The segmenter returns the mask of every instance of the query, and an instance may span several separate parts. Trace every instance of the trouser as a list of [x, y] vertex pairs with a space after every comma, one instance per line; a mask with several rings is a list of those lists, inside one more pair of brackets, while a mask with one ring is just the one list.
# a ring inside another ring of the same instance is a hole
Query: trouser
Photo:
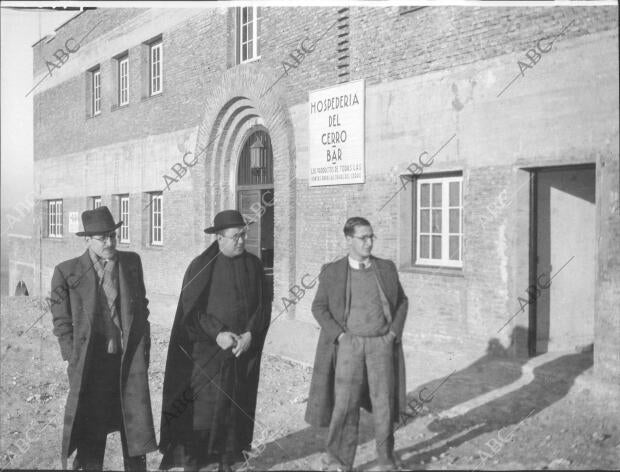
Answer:
[[120, 380], [121, 354], [110, 354], [106, 353], [107, 345], [104, 337], [96, 335], [93, 340], [93, 355], [87, 375], [86, 383], [80, 396], [80, 426], [77, 438], [77, 452], [73, 465], [73, 469], [102, 470], [108, 431], [120, 429], [125, 471], [146, 471], [146, 460], [145, 455], [130, 457], [128, 451], [127, 440], [124, 429], [120, 399]]
[[[107, 437], [107, 433], [103, 433], [90, 431], [88, 433], [88, 443], [84, 442], [82, 446], [78, 445], [77, 452], [73, 465], [73, 470], [102, 470], [105, 449]], [[126, 437], [124, 431], [124, 425], [121, 423], [121, 440], [123, 453], [124, 467], [125, 471], [146, 471], [146, 456], [144, 455], [130, 457], [128, 453]]]
[[361, 399], [366, 387], [369, 391], [373, 414], [377, 456], [380, 463], [391, 463], [393, 459], [394, 437], [393, 431], [394, 393], [393, 341], [390, 335], [371, 337], [359, 337], [347, 333], [341, 339], [338, 345], [335, 378], [335, 403], [328, 432], [327, 453], [349, 468], [353, 466], [357, 444]]
[[242, 455], [238, 453], [230, 452], [221, 453], [217, 452], [209, 452], [206, 445], [210, 442], [211, 436], [210, 432], [205, 430], [196, 430], [192, 432], [192, 438], [187, 440], [183, 443], [179, 443], [172, 447], [165, 453], [159, 468], [163, 470], [169, 469], [175, 467], [182, 467], [186, 471], [197, 471], [212, 464], [222, 464], [231, 465], [243, 459]]

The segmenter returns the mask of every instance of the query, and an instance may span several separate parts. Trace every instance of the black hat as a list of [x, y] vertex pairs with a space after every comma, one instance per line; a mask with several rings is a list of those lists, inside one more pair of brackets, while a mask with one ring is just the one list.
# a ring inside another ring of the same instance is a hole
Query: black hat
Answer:
[[205, 229], [204, 232], [208, 234], [213, 234], [225, 229], [233, 227], [244, 227], [248, 224], [254, 223], [252, 222], [246, 223], [246, 222], [240, 212], [236, 210], [225, 210], [218, 213], [215, 217], [213, 226]]
[[84, 211], [81, 215], [84, 231], [75, 233], [78, 236], [89, 236], [108, 233], [120, 227], [124, 223], [121, 221], [115, 225], [114, 219], [110, 211], [107, 206], [101, 206], [101, 207], [91, 210]]

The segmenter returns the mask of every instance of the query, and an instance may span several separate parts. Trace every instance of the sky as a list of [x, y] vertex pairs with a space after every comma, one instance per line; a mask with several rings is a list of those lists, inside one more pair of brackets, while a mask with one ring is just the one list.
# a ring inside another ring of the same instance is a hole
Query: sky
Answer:
[[44, 36], [78, 13], [77, 11], [63, 12], [45, 10], [35, 11], [18, 11], [2, 7], [0, 11], [1, 41], [0, 54], [1, 143], [0, 148], [1, 178], [1, 203], [3, 210], [7, 211], [24, 200], [33, 189], [33, 105], [32, 94], [25, 96], [33, 85], [32, 45]]

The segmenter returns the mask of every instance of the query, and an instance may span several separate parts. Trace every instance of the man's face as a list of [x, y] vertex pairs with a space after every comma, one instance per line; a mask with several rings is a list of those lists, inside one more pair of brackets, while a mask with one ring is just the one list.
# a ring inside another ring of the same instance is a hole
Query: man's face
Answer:
[[245, 249], [246, 231], [244, 226], [225, 229], [217, 237], [219, 248], [223, 255], [229, 257], [233, 257], [242, 254]]
[[104, 259], [111, 259], [116, 253], [116, 246], [117, 242], [116, 237], [116, 232], [114, 231], [108, 233], [86, 237], [87, 247], [98, 256]]
[[354, 236], [346, 236], [347, 243], [349, 244], [349, 255], [356, 260], [365, 260], [370, 256], [372, 251], [374, 234], [371, 226], [356, 226], [354, 229]]

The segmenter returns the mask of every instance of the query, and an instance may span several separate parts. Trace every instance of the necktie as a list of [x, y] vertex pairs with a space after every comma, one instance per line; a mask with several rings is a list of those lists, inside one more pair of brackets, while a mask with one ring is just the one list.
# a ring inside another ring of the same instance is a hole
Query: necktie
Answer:
[[99, 280], [105, 294], [109, 310], [111, 320], [121, 334], [121, 336], [111, 338], [108, 342], [108, 353], [114, 353], [118, 352], [118, 346], [119, 338], [122, 347], [122, 329], [119, 315], [116, 306], [116, 300], [118, 296], [116, 285], [116, 281], [114, 276], [115, 260], [106, 261], [100, 258], [99, 263], [100, 270], [98, 270]]

